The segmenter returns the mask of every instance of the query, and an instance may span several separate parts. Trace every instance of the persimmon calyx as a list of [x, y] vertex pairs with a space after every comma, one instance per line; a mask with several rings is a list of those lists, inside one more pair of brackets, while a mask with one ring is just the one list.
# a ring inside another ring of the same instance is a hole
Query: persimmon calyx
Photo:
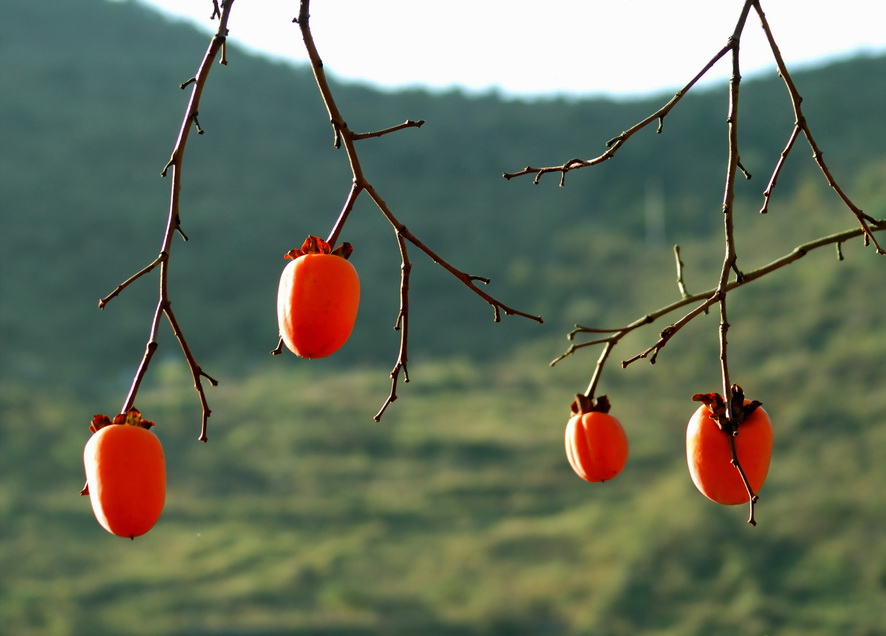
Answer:
[[332, 254], [343, 258], [348, 259], [353, 251], [351, 244], [346, 242], [333, 249], [329, 243], [320, 237], [310, 235], [305, 240], [300, 249], [293, 249], [284, 254], [284, 258], [293, 260], [307, 254]]
[[701, 393], [693, 395], [692, 400], [705, 404], [710, 411], [719, 428], [726, 433], [737, 434], [739, 426], [750, 417], [755, 410], [763, 404], [759, 401], [747, 401], [743, 390], [738, 384], [732, 384], [731, 419], [727, 416], [726, 400], [718, 393]]
[[140, 411], [134, 408], [130, 408], [126, 413], [117, 414], [112, 421], [105, 414], [98, 414], [94, 416], [90, 425], [89, 430], [94, 433], [108, 425], [126, 425], [139, 426], [146, 429], [149, 429], [154, 426], [154, 422], [142, 419]]
[[607, 396], [603, 395], [595, 398], [582, 394], [577, 394], [575, 399], [570, 406], [570, 411], [572, 416], [593, 412], [609, 413], [611, 406]]
[[[111, 421], [108, 416], [103, 414], [98, 414], [94, 416], [88, 429], [94, 434], [106, 426], [113, 425], [126, 425], [139, 426], [147, 430], [154, 426], [154, 422], [142, 419], [140, 411], [132, 407], [126, 413], [122, 413], [115, 416]], [[89, 489], [87, 483], [79, 494], [84, 496], [89, 495]]]

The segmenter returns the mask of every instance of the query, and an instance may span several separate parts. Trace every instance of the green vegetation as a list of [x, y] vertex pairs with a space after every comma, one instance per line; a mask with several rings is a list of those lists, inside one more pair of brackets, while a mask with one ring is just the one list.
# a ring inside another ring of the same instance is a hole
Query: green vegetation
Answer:
[[[266, 355], [276, 342], [273, 303], [283, 253], [312, 233], [325, 235], [345, 195], [348, 178], [308, 72], [230, 52], [231, 66], [214, 71], [200, 116], [206, 132], [189, 145], [183, 224], [191, 242], [175, 244], [173, 301], [198, 359], [222, 384], [211, 391], [210, 442], [197, 443], [199, 408], [175, 343], [167, 331], [137, 405], [156, 425], [170, 464], [166, 514], [152, 532], [130, 543], [103, 532], [82, 496], [82, 452], [92, 414], [117, 410], [144, 346], [154, 284], [145, 279], [99, 312], [95, 301], [153, 257], [166, 213], [167, 184], [157, 176], [168, 157], [186, 96], [175, 87], [193, 72], [206, 40], [129, 3], [10, 1], [0, 22], [0, 194], [0, 327], [2, 334], [0, 405], [0, 632], [13, 635], [148, 634], [460, 634], [875, 636], [880, 631], [886, 590], [886, 553], [880, 536], [886, 520], [883, 261], [857, 240], [843, 246], [844, 262], [827, 249], [735, 293], [731, 308], [732, 371], [749, 395], [764, 402], [777, 430], [774, 463], [758, 507], [758, 528], [747, 526], [744, 507], [717, 507], [695, 491], [685, 470], [683, 435], [695, 392], [717, 390], [716, 317], [704, 317], [668, 344], [653, 367], [641, 361], [622, 372], [616, 363], [651, 344], [657, 325], [624, 339], [602, 384], [632, 442], [625, 473], [602, 486], [582, 483], [565, 463], [562, 436], [572, 395], [586, 386], [597, 352], [584, 350], [551, 369], [545, 364], [568, 345], [562, 336], [572, 324], [622, 325], [677, 298], [671, 243], [680, 241], [690, 292], [712, 287], [722, 254], [719, 221], [724, 139], [722, 91], [693, 94], [666, 121], [662, 135], [641, 135], [606, 165], [570, 175], [567, 187], [501, 179], [500, 172], [592, 153], [667, 99], [505, 101], [494, 95], [383, 93], [356, 86], [336, 87], [351, 125], [369, 130], [420, 116], [426, 126], [365, 144], [365, 161], [380, 191], [409, 227], [458, 266], [493, 279], [490, 289], [505, 302], [546, 317], [545, 326], [512, 319], [493, 325], [489, 308], [431, 263], [414, 256], [411, 379], [379, 425], [370, 420], [387, 393], [395, 353], [398, 261], [389, 228], [365, 205], [347, 225], [366, 298], [351, 342], [331, 360], [308, 361]], [[742, 162], [756, 176], [740, 185], [739, 254], [747, 271], [807, 240], [852, 226], [852, 217], [828, 190], [803, 151], [793, 156], [769, 216], [756, 215], [760, 192], [791, 127], [789, 105], [777, 78], [745, 82]], [[806, 110], [837, 178], [868, 214], [886, 217], [886, 129], [880, 123], [886, 57], [856, 59], [796, 74]], [[643, 217], [647, 183], [663, 188], [666, 212], [666, 243], [646, 241]]]

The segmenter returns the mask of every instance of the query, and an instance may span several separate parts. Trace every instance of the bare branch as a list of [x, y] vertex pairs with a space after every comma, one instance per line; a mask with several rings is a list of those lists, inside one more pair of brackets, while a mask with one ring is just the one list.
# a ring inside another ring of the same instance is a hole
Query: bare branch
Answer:
[[532, 183], [537, 185], [543, 175], [556, 172], [561, 173], [560, 186], [564, 186], [566, 173], [573, 170], [600, 164], [612, 158], [623, 144], [635, 134], [652, 123], [658, 121], [657, 133], [662, 133], [664, 119], [674, 107], [703, 76], [725, 55], [735, 46], [735, 41], [731, 40], [719, 51], [713, 57], [695, 77], [680, 90], [663, 106], [658, 110], [633, 126], [610, 140], [606, 144], [607, 150], [595, 158], [584, 160], [577, 158], [573, 158], [561, 165], [537, 168], [528, 166], [519, 171], [511, 173], [503, 173], [503, 177], [508, 180], [531, 174], [535, 175]]
[[378, 423], [389, 405], [397, 399], [397, 385], [401, 370], [404, 375], [404, 382], [409, 383], [409, 376], [407, 367], [408, 355], [409, 298], [409, 279], [412, 267], [408, 255], [406, 243], [402, 234], [396, 231], [396, 237], [401, 256], [400, 304], [394, 328], [400, 332], [400, 342], [397, 360], [390, 374], [391, 380], [391, 387], [389, 395], [373, 419]]
[[[866, 236], [866, 240], [873, 244], [878, 254], [886, 255], [886, 250], [878, 243], [871, 230], [870, 224], [873, 218], [865, 214], [852, 202], [834, 178], [823, 158], [823, 153], [816, 142], [801, 107], [802, 99], [792, 79], [775, 40], [768, 22], [758, 0], [751, 2], [760, 19], [761, 24], [774, 57], [778, 71], [784, 82], [791, 99], [795, 120], [795, 127], [788, 144], [783, 152], [770, 183], [772, 186], [777, 177], [785, 156], [790, 150], [798, 130], [802, 131], [812, 151], [812, 155], [827, 183], [836, 193], [857, 219]], [[764, 195], [764, 205], [762, 211], [767, 210], [768, 196], [772, 190], [769, 187]]]
[[353, 137], [356, 140], [360, 140], [379, 137], [408, 128], [419, 128], [426, 122], [423, 120], [408, 120], [403, 123], [392, 127], [372, 132], [354, 134]]
[[673, 249], [676, 263], [677, 285], [682, 299], [689, 296], [684, 280], [684, 264], [680, 256], [680, 249], [679, 245], [675, 244]]
[[[567, 335], [570, 340], [580, 333], [607, 333], [612, 335], [607, 337], [572, 345], [560, 356], [551, 362], [552, 366], [570, 355], [579, 349], [594, 345], [610, 343], [616, 344], [626, 335], [692, 303], [701, 302], [697, 308], [672, 325], [664, 335], [668, 340], [676, 334], [671, 329], [679, 330], [700, 314], [717, 302], [717, 289], [715, 288], [687, 296], [647, 314], [623, 327], [615, 329], [610, 328], [602, 329], [578, 326]], [[819, 238], [797, 246], [788, 253], [766, 265], [745, 273], [741, 281], [733, 280], [726, 285], [725, 289], [727, 293], [740, 286], [748, 284], [795, 262], [818, 248], [830, 245], [840, 246], [848, 240], [866, 235], [861, 228], [853, 228], [838, 233]], [[872, 221], [872, 232], [880, 232], [886, 230], [886, 219]], [[661, 342], [662, 334], [660, 340], [646, 351], [648, 356], [656, 346], [659, 350], [666, 344]], [[645, 356], [641, 354], [623, 363], [623, 367]]]
[[204, 133], [197, 118], [200, 100], [213, 62], [224, 45], [228, 31], [227, 26], [233, 0], [227, 0], [220, 5], [214, 0], [212, 18], [219, 18], [219, 27], [212, 39], [195, 75], [181, 85], [182, 89], [191, 86], [192, 90], [171, 156], [161, 173], [165, 178], [171, 169], [171, 186], [169, 212], [159, 256], [148, 265], [122, 283], [110, 294], [99, 301], [99, 307], [103, 308], [108, 302], [141, 277], [159, 267], [159, 299], [150, 324], [148, 339], [142, 359], [136, 371], [127, 396], [121, 409], [121, 413], [127, 413], [133, 407], [137, 394], [158, 346], [158, 332], [161, 318], [166, 317], [181, 347], [192, 375], [201, 405], [202, 419], [199, 440], [205, 442], [207, 438], [207, 421], [211, 412], [201, 379], [206, 378], [214, 387], [218, 382], [203, 371], [194, 356], [172, 310], [168, 286], [170, 258], [174, 235], [178, 233], [187, 241], [186, 236], [180, 227], [180, 206], [181, 176], [186, 145], [192, 127], [200, 134]]
[[[502, 303], [478, 287], [477, 283], [488, 284], [490, 279], [461, 271], [437, 254], [416, 236], [395, 216], [390, 208], [366, 177], [356, 147], [356, 142], [423, 125], [424, 120], [408, 120], [401, 124], [375, 132], [356, 134], [349, 128], [335, 100], [310, 28], [310, 0], [301, 0], [298, 19], [294, 20], [299, 26], [317, 86], [326, 108], [333, 131], [335, 147], [344, 148], [352, 172], [353, 182], [344, 206], [330, 233], [330, 238], [327, 242], [333, 243], [337, 240], [358, 197], [365, 192], [394, 229], [401, 256], [400, 310], [398, 314], [397, 325], [401, 327], [401, 342], [398, 360], [391, 374], [392, 384], [390, 395], [375, 417], [377, 421], [386, 409], [396, 398], [397, 380], [401, 369], [406, 376], [406, 359], [408, 332], [408, 301], [410, 261], [407, 256], [405, 241], [413, 244], [489, 304], [493, 309], [493, 321], [499, 321], [501, 314], [522, 316], [540, 323], [542, 318], [515, 309]], [[279, 346], [273, 353], [279, 352]]]

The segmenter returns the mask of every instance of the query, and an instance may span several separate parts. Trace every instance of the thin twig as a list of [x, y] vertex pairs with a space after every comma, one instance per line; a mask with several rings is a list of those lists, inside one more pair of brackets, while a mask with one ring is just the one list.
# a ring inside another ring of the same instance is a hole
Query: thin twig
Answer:
[[[570, 340], [580, 333], [607, 333], [612, 335], [607, 337], [572, 345], [562, 354], [551, 362], [552, 367], [579, 349], [593, 345], [611, 343], [616, 344], [626, 335], [692, 303], [702, 302], [689, 320], [682, 320], [672, 324], [665, 330], [669, 339], [692, 319], [717, 302], [716, 288], [687, 296], [647, 314], [623, 327], [615, 329], [601, 329], [577, 326], [569, 333]], [[741, 281], [733, 280], [727, 284], [725, 291], [729, 292], [740, 286], [746, 285], [791, 264], [818, 248], [830, 245], [841, 245], [848, 240], [865, 235], [861, 228], [852, 228], [844, 231], [816, 239], [800, 245], [781, 257], [765, 265], [751, 271], [745, 272]], [[871, 229], [874, 233], [886, 230], [886, 219], [879, 219], [871, 223]], [[661, 337], [658, 342], [647, 350], [647, 355], [656, 347], [660, 350], [667, 341]], [[637, 359], [645, 356], [639, 355], [621, 364], [626, 366]]]
[[519, 171], [502, 175], [505, 179], [510, 180], [517, 177], [534, 174], [533, 183], [537, 185], [543, 175], [555, 172], [561, 173], [560, 186], [564, 186], [566, 173], [576, 169], [597, 165], [613, 158], [621, 146], [636, 133], [654, 122], [658, 122], [657, 134], [662, 132], [664, 119], [669, 113], [699, 80], [727, 53], [732, 49], [734, 43], [730, 40], [703, 68], [699, 73], [680, 90], [663, 106], [658, 110], [633, 126], [606, 142], [607, 150], [597, 157], [586, 160], [574, 158], [558, 166], [553, 166], [538, 168], [528, 166]]
[[754, 490], [746, 473], [739, 460], [737, 452], [736, 436], [738, 433], [738, 429], [728, 433], [728, 438], [731, 456], [731, 462], [738, 472], [749, 497], [749, 512], [748, 523], [754, 526], [758, 525], [755, 518], [755, 509], [759, 496]]
[[[796, 137], [797, 130], [802, 130], [812, 151], [812, 155], [827, 183], [836, 193], [857, 219], [867, 238], [875, 247], [878, 254], [886, 255], [886, 250], [877, 242], [870, 227], [871, 217], [867, 215], [851, 201], [833, 176], [823, 157], [823, 153], [814, 138], [801, 106], [802, 99], [791, 77], [761, 6], [759, 0], [749, 0], [757, 13], [777, 66], [779, 75], [783, 80], [790, 96], [795, 117], [794, 129], [791, 135], [792, 139]], [[793, 142], [789, 142], [782, 154], [785, 155], [790, 152]], [[769, 197], [765, 197], [762, 211], [765, 211]], [[780, 171], [783, 160], [776, 166], [776, 171]], [[778, 177], [776, 172], [770, 182], [774, 185], [774, 180]]]
[[425, 122], [424, 120], [408, 120], [401, 124], [377, 131], [362, 133], [357, 133], [352, 136], [356, 140], [360, 140], [379, 137], [410, 127], [420, 128]]
[[374, 417], [374, 421], [379, 421], [389, 405], [397, 399], [397, 386], [400, 372], [403, 372], [404, 382], [409, 383], [409, 377], [407, 365], [408, 359], [409, 296], [408, 292], [411, 269], [411, 262], [408, 256], [407, 246], [404, 237], [396, 231], [396, 238], [401, 256], [400, 304], [394, 327], [400, 334], [400, 343], [396, 362], [390, 374], [391, 382], [391, 389], [388, 397]]
[[789, 154], [800, 132], [800, 128], [795, 125], [787, 143], [780, 155], [772, 175], [763, 194], [764, 202], [759, 212], [762, 214], [767, 214], [772, 193], [777, 184], [778, 178]]
[[673, 250], [676, 263], [677, 285], [682, 299], [689, 296], [684, 279], [684, 269], [685, 265], [680, 256], [680, 248], [678, 244], [675, 244]]

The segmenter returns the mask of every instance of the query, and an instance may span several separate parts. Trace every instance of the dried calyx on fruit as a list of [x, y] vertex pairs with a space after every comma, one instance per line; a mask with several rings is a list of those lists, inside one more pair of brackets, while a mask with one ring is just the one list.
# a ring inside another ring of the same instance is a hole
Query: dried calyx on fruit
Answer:
[[89, 428], [93, 432], [84, 449], [84, 465], [86, 476], [86, 486], [80, 494], [89, 495], [96, 519], [107, 531], [118, 536], [132, 538], [148, 532], [161, 516], [165, 502], [166, 475], [164, 454], [160, 440], [149, 430], [155, 423], [143, 419], [138, 409], [132, 408], [124, 414], [117, 415], [112, 422], [106, 415], [95, 415]]
[[759, 402], [747, 400], [741, 387], [734, 384], [728, 410], [726, 400], [717, 393], [695, 394], [692, 399], [702, 403], [689, 420], [686, 435], [687, 462], [692, 481], [699, 491], [711, 500], [724, 505], [742, 504], [749, 501], [753, 504], [768, 474], [773, 444], [773, 433], [770, 418]]
[[579, 394], [571, 405], [571, 416], [567, 424], [565, 434], [565, 448], [568, 461], [575, 473], [584, 480], [591, 482], [602, 482], [613, 478], [619, 474], [625, 466], [628, 455], [628, 440], [623, 427], [617, 418], [609, 414], [610, 406], [608, 398], [604, 395], [595, 400], [588, 396]]

